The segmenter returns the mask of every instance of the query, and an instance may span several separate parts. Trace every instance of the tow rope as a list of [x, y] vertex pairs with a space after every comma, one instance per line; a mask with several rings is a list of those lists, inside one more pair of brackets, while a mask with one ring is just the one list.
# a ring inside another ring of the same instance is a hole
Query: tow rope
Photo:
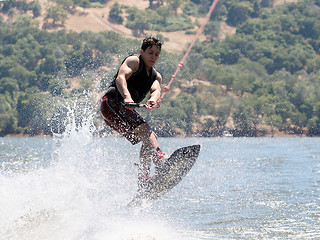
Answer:
[[[190, 45], [182, 59], [178, 65], [178, 66], [175, 72], [172, 76], [172, 77], [167, 86], [164, 87], [164, 91], [162, 95], [158, 100], [156, 104], [156, 105], [160, 105], [165, 95], [169, 90], [172, 83], [180, 69], [183, 65], [185, 60], [189, 54], [193, 46], [199, 37], [199, 36], [203, 30], [204, 27], [207, 23], [208, 22], [213, 11], [218, 2], [218, 0], [214, 0], [204, 20], [202, 24], [198, 30], [195, 37]], [[153, 107], [155, 107], [154, 105]]]

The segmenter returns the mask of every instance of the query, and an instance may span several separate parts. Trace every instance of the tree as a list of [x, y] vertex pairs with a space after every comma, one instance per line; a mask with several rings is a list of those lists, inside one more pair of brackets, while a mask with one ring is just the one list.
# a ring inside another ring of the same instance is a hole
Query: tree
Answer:
[[0, 112], [0, 136], [4, 136], [8, 134], [11, 134], [16, 133], [16, 124], [15, 117], [11, 114], [1, 114]]
[[170, 12], [167, 6], [163, 6], [159, 7], [156, 11], [162, 18], [163, 19], [162, 23], [165, 27], [167, 24], [167, 20], [170, 15]]
[[47, 14], [44, 20], [47, 21], [50, 19], [52, 19], [52, 25], [55, 26], [57, 22], [61, 22], [59, 23], [64, 24], [65, 21], [67, 17], [67, 14], [65, 10], [60, 6], [49, 6], [47, 10]]
[[265, 8], [269, 8], [273, 6], [274, 0], [261, 0], [261, 7]]
[[310, 135], [320, 135], [320, 119], [316, 116], [314, 116], [314, 117], [308, 120], [307, 127], [308, 131]]
[[88, 0], [81, 0], [79, 5], [84, 8], [89, 8], [90, 6], [90, 1]]
[[282, 120], [284, 124], [287, 120], [287, 119], [291, 118], [293, 113], [295, 110], [295, 108], [293, 104], [288, 101], [284, 100], [284, 101], [277, 103], [275, 107], [275, 113], [280, 115], [282, 119]]
[[154, 9], [154, 7], [155, 7], [153, 3], [155, 1], [153, 0], [149, 0], [149, 7], [150, 9]]
[[318, 55], [317, 55], [313, 58], [308, 60], [307, 65], [306, 64], [307, 71], [309, 74], [313, 72], [316, 72], [320, 70], [320, 56]]
[[253, 83], [255, 79], [252, 75], [247, 74], [243, 73], [242, 73], [237, 76], [237, 77], [233, 82], [232, 86], [233, 91], [238, 91], [240, 92], [240, 96], [243, 96], [244, 93], [247, 92], [251, 93], [253, 88]]
[[227, 23], [233, 26], [236, 26], [246, 21], [251, 13], [252, 11], [252, 9], [249, 3], [247, 2], [236, 2], [238, 3], [233, 3], [230, 8], [227, 15]]
[[30, 7], [33, 13], [33, 16], [36, 18], [40, 16], [41, 14], [41, 6], [39, 2], [31, 2], [33, 3], [29, 3], [31, 4]]
[[235, 74], [227, 70], [223, 69], [223, 70], [216, 73], [216, 80], [215, 78], [216, 83], [225, 85], [227, 89], [227, 91], [231, 91], [230, 90], [232, 86], [232, 85], [236, 78]]
[[209, 41], [212, 41], [219, 36], [220, 28], [220, 23], [216, 21], [211, 21], [207, 23], [204, 29], [204, 34], [208, 37]]
[[318, 39], [320, 35], [320, 29], [319, 19], [311, 18], [304, 18], [303, 20], [299, 21], [299, 33], [306, 38], [309, 38]]
[[20, 54], [19, 59], [19, 63], [24, 66], [25, 66], [26, 69], [30, 70], [34, 69], [37, 65], [40, 58], [40, 45], [34, 38], [31, 34], [25, 34], [27, 35], [17, 40], [16, 46], [19, 47], [16, 51]]
[[53, 105], [49, 102], [50, 97], [48, 94], [42, 93], [36, 88], [30, 88], [24, 93], [19, 96], [17, 105], [18, 119], [18, 126], [25, 128], [28, 128], [28, 132], [33, 135], [44, 133], [46, 134], [50, 134], [50, 129], [48, 124], [48, 120], [51, 119], [52, 114], [53, 110], [52, 111]]
[[15, 68], [10, 70], [10, 76], [15, 79], [18, 83], [20, 92], [21, 91], [23, 91], [27, 88], [36, 85], [36, 79], [37, 77], [34, 71], [30, 71], [28, 70], [23, 66], [19, 64]]
[[54, 75], [58, 73], [59, 71], [63, 69], [63, 64], [61, 60], [56, 58], [54, 55], [47, 55], [43, 61], [41, 61], [39, 68], [39, 73], [43, 73], [47, 75], [50, 74], [50, 75]]
[[65, 79], [59, 78], [55, 79], [51, 79], [49, 80], [49, 84], [48, 89], [52, 95], [52, 96], [56, 96], [63, 95], [64, 91], [65, 87], [66, 89], [66, 84]]
[[175, 14], [177, 15], [177, 11], [180, 6], [183, 2], [182, 0], [167, 0], [168, 5], [172, 8]]
[[9, 18], [11, 21], [12, 23], [13, 21], [13, 19], [16, 14], [16, 13], [15, 9], [11, 8], [8, 12], [7, 15], [8, 13]]
[[70, 12], [75, 8], [75, 3], [76, 5], [77, 1], [71, 0], [53, 0], [59, 5], [60, 5], [66, 10]]
[[14, 93], [18, 91], [19, 91], [19, 87], [16, 79], [11, 78], [7, 77], [3, 77], [5, 78], [0, 78], [0, 94], [9, 93], [12, 99], [14, 98]]
[[131, 28], [135, 35], [140, 36], [138, 35], [143, 35], [145, 30], [148, 30], [150, 26], [149, 21], [147, 21], [145, 20], [149, 18], [148, 17], [145, 12], [142, 12], [140, 11], [136, 8], [131, 8], [129, 11], [128, 20], [126, 24], [126, 27]]
[[260, 5], [258, 0], [254, 0], [253, 11], [251, 15], [251, 17], [255, 18], [259, 16], [260, 12]]
[[[23, 28], [24, 32], [21, 33], [25, 33], [25, 31], [25, 30], [30, 31], [32, 31], [32, 33], [36, 33], [34, 32], [39, 31], [38, 29], [39, 25], [39, 21], [35, 20], [33, 20], [31, 16], [27, 15], [21, 15], [23, 16], [19, 16], [17, 20], [14, 23], [15, 29], [16, 27], [15, 32], [17, 29], [22, 30]], [[20, 36], [21, 38], [21, 35]]]
[[300, 62], [298, 58], [294, 56], [289, 54], [285, 51], [278, 51], [275, 57], [274, 61], [275, 69], [279, 69], [277, 70], [284, 68], [288, 71], [292, 73], [302, 69], [303, 68], [303, 64]]
[[233, 117], [237, 131], [234, 135], [235, 136], [249, 136], [253, 137], [257, 136], [257, 131], [256, 127], [258, 123], [258, 119], [253, 107], [253, 97], [251, 96], [252, 97], [247, 97], [242, 99], [233, 115]]
[[14, 58], [8, 57], [9, 58], [0, 59], [0, 78], [5, 77], [9, 77], [10, 75], [10, 70], [15, 68], [17, 65], [17, 63]]
[[110, 9], [109, 16], [109, 20], [112, 22], [119, 23], [117, 24], [122, 24], [124, 20], [122, 16], [121, 17], [122, 12], [121, 7], [116, 1], [111, 7]]
[[[226, 1], [218, 1], [218, 2], [211, 15], [210, 18], [211, 21], [221, 21], [225, 20], [225, 16], [227, 15], [227, 9], [224, 3]], [[209, 7], [208, 5], [207, 7]]]

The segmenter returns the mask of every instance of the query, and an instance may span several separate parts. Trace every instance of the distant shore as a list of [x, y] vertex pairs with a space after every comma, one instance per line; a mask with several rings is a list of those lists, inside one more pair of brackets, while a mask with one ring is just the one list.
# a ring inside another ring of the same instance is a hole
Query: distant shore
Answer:
[[[278, 132], [279, 133], [271, 134], [267, 134], [263, 136], [234, 136], [230, 135], [224, 136], [225, 135], [219, 136], [191, 136], [183, 135], [185, 136], [180, 135], [170, 136], [173, 138], [185, 138], [183, 137], [190, 138], [194, 137], [207, 138], [219, 138], [217, 137], [224, 138], [239, 138], [243, 137], [254, 138], [254, 137], [259, 138], [267, 137], [282, 138], [295, 138], [314, 137], [318, 137], [316, 136], [309, 136], [306, 134], [294, 134]], [[19, 134], [9, 134], [1, 137], [6, 138], [51, 138], [54, 136], [49, 135], [45, 135], [41, 134], [39, 135]], [[115, 136], [113, 137], [117, 137], [119, 136], [118, 134], [112, 135], [111, 133], [110, 137]], [[164, 138], [171, 138], [169, 137], [163, 137], [159, 136], [159, 137]]]

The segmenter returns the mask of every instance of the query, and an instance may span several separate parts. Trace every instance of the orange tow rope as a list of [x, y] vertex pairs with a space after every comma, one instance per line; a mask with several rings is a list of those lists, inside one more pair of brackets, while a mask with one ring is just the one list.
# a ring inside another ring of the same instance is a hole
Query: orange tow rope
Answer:
[[218, 2], [218, 0], [214, 0], [204, 20], [202, 24], [198, 30], [196, 35], [193, 41], [190, 45], [187, 51], [178, 65], [178, 66], [170, 81], [166, 87], [165, 85], [164, 91], [162, 95], [158, 100], [156, 105], [160, 105], [163, 99], [165, 94], [169, 91], [170, 87], [170, 86], [175, 78], [181, 67], [183, 66], [184, 62], [191, 50], [196, 41], [203, 30], [204, 27], [209, 20], [212, 13], [215, 7]]

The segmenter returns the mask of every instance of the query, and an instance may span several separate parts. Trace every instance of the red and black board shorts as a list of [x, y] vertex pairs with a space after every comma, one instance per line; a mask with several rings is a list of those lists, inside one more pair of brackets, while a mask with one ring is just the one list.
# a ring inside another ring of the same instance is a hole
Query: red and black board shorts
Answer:
[[134, 110], [130, 110], [125, 108], [120, 102], [113, 98], [106, 95], [102, 99], [100, 108], [102, 116], [106, 124], [116, 131], [121, 134], [129, 141], [134, 145], [140, 142], [139, 136], [132, 131], [143, 123], [146, 123], [144, 119]]

